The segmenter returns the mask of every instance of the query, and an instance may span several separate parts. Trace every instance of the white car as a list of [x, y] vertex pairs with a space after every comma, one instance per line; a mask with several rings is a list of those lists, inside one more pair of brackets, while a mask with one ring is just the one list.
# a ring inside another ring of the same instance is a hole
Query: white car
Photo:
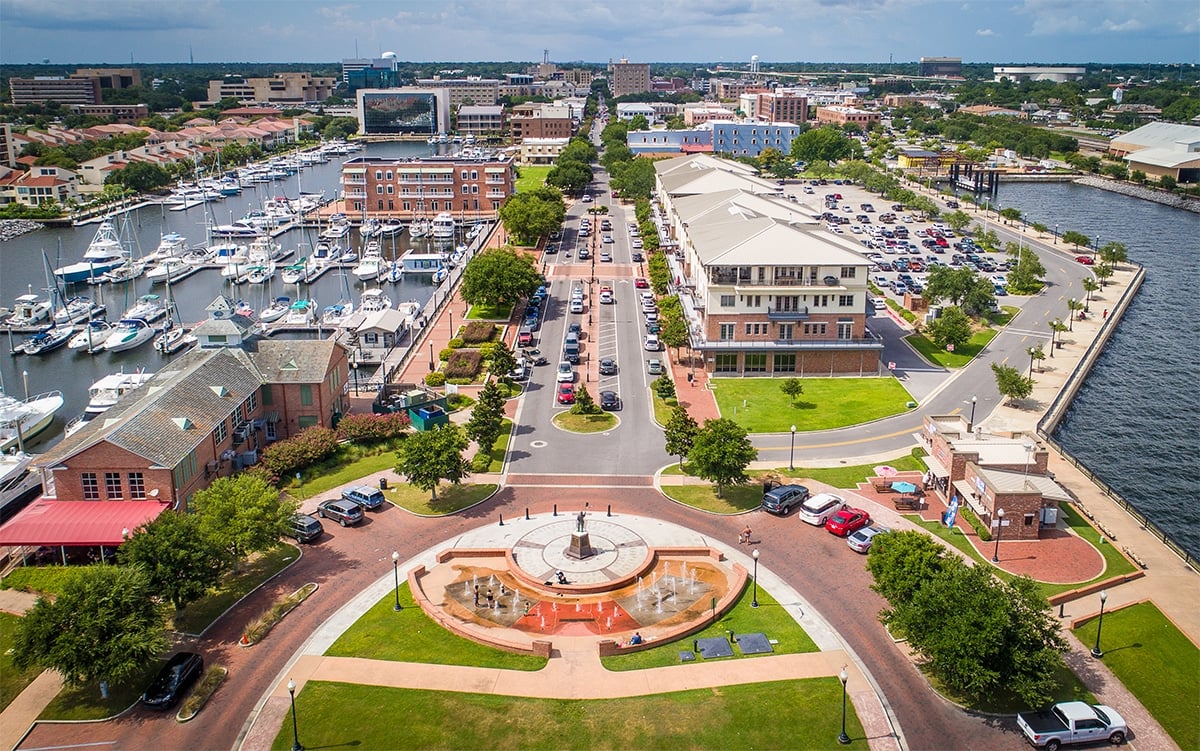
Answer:
[[648, 335], [645, 340], [644, 345], [644, 349], [647, 351], [651, 351], [655, 352], [660, 351], [661, 347], [660, 341], [657, 335]]
[[556, 382], [561, 383], [573, 383], [575, 378], [575, 373], [570, 363], [566, 361], [561, 361], [558, 366], [556, 376]]
[[820, 493], [809, 498], [800, 506], [799, 517], [802, 521], [817, 526], [824, 526], [825, 522], [834, 514], [846, 506], [845, 500], [839, 496], [831, 493]]
[[847, 536], [847, 545], [854, 551], [865, 554], [868, 553], [874, 538], [879, 535], [891, 531], [888, 528], [879, 526], [870, 526], [859, 529]]

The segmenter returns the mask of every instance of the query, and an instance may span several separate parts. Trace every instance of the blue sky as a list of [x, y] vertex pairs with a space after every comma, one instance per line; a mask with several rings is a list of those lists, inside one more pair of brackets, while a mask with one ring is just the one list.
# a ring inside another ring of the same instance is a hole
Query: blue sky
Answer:
[[108, 63], [188, 61], [190, 49], [197, 62], [287, 62], [334, 61], [355, 55], [374, 56], [389, 49], [405, 61], [540, 60], [546, 48], [552, 61], [600, 61], [624, 57], [634, 61], [747, 61], [754, 54], [762, 61], [865, 62], [913, 61], [922, 56], [952, 56], [968, 62], [1022, 63], [1045, 62], [1200, 62], [1200, 4], [1195, 0], [612, 0], [411, 0], [327, 2], [316, 0], [0, 0], [0, 62]]

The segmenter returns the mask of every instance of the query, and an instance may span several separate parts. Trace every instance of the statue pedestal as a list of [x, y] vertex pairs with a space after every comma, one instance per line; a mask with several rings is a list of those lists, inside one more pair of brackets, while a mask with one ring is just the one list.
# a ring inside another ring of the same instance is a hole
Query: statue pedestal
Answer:
[[595, 554], [590, 545], [589, 534], [586, 532], [572, 532], [571, 541], [569, 547], [564, 551], [564, 555], [575, 560], [583, 560], [591, 557]]

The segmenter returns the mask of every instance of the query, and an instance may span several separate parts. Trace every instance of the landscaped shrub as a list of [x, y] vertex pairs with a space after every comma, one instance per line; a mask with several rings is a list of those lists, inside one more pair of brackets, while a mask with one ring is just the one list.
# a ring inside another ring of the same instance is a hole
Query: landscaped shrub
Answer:
[[387, 414], [353, 414], [343, 417], [336, 428], [339, 438], [360, 443], [375, 443], [393, 438], [403, 433], [412, 422], [406, 413], [389, 413]]
[[286, 476], [297, 470], [302, 469], [327, 457], [338, 449], [338, 436], [333, 430], [321, 427], [312, 427], [304, 430], [293, 438], [277, 442], [264, 450], [262, 458], [263, 465], [276, 476]]
[[432, 387], [440, 387], [446, 384], [446, 374], [440, 371], [434, 371], [427, 375], [424, 380], [425, 384]]
[[460, 350], [452, 353], [443, 369], [445, 376], [449, 379], [468, 378], [472, 379], [479, 373], [481, 368], [482, 358], [478, 350]]
[[475, 400], [468, 396], [458, 393], [447, 396], [447, 406], [452, 411], [456, 411], [467, 408], [474, 404]]
[[664, 374], [659, 376], [651, 385], [657, 395], [664, 400], [676, 396], [675, 386], [673, 380]]
[[453, 337], [448, 343], [448, 348], [453, 349], [459, 349], [465, 346], [465, 340], [461, 337]]
[[453, 348], [446, 348], [439, 351], [439, 358], [442, 362], [448, 360], [455, 351]]
[[490, 341], [494, 338], [497, 332], [497, 326], [491, 323], [480, 321], [472, 321], [465, 326], [461, 337], [464, 342], [470, 344], [477, 344]]
[[484, 360], [490, 360], [497, 347], [502, 343], [490, 341], [482, 343], [478, 348], [481, 356]]

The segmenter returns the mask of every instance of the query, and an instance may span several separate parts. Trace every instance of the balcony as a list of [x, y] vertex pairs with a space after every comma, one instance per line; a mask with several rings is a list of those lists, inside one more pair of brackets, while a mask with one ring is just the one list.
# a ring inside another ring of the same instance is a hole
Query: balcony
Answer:
[[847, 285], [835, 277], [827, 276], [823, 278], [779, 277], [775, 279], [728, 281], [713, 281], [717, 284], [731, 285], [740, 290], [741, 288], [753, 289], [760, 292], [765, 289], [773, 288], [778, 289], [814, 288], [835, 289], [845, 289]]
[[366, 192], [361, 190], [344, 190], [344, 198], [366, 198]]
[[801, 321], [809, 319], [809, 311], [807, 306], [799, 309], [792, 309], [786, 310], [770, 307], [767, 310], [767, 314], [768, 320], [775, 321]]
[[882, 350], [884, 345], [882, 338], [867, 330], [868, 337], [860, 339], [826, 339], [724, 340], [706, 340], [692, 333], [690, 345], [695, 350], [719, 352], [724, 351], [789, 351], [812, 350], [853, 350], [857, 349]]
[[364, 178], [360, 178], [344, 177], [342, 181], [344, 185], [366, 185], [367, 181], [365, 177]]

